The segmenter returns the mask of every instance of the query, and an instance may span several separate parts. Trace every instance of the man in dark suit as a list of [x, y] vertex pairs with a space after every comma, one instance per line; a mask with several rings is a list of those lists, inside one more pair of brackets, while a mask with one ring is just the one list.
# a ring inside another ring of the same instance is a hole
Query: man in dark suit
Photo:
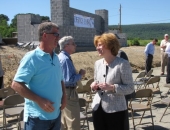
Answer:
[[[123, 50], [119, 50], [117, 56], [124, 59], [129, 61], [128, 57], [124, 51]], [[135, 97], [135, 91], [130, 94], [128, 95], [125, 95], [126, 102], [127, 104], [127, 108], [128, 106], [128, 100], [129, 100], [134, 97]], [[129, 123], [126, 123], [126, 122], [129, 122], [129, 119], [128, 116], [128, 110], [126, 114], [127, 118], [124, 119], [127, 120], [128, 120], [128, 121], [127, 121], [126, 120], [124, 126], [125, 124], [126, 128], [129, 128]]]

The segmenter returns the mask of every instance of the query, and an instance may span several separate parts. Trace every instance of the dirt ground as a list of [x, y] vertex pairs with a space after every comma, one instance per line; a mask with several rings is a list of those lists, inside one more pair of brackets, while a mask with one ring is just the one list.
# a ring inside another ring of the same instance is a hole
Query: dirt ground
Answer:
[[[17, 69], [19, 64], [20, 60], [27, 51], [28, 53], [28, 50], [20, 49], [16, 47], [13, 45], [2, 45], [4, 46], [0, 46], [0, 52], [2, 64], [3, 68], [5, 72], [4, 79], [4, 86], [6, 87], [10, 86]], [[97, 52], [95, 51], [86, 51], [88, 52], [83, 52], [75, 53], [71, 55], [73, 61], [76, 69], [77, 71], [81, 69], [85, 69], [86, 70], [86, 74], [83, 80], [85, 80], [89, 79], [93, 77], [94, 64], [96, 60], [100, 59]], [[145, 47], [135, 46], [129, 46], [131, 47], [128, 47], [120, 48], [125, 51], [128, 56], [130, 63], [132, 67], [132, 72], [137, 72], [144, 69], [145, 62], [144, 51]], [[153, 62], [153, 67], [159, 67], [160, 65], [160, 51], [159, 46], [156, 46], [155, 51]]]

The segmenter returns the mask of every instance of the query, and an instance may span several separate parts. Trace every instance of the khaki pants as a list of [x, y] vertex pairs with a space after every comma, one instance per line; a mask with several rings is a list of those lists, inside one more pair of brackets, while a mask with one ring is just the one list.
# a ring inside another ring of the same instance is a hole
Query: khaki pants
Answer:
[[62, 110], [61, 121], [62, 125], [61, 126], [61, 130], [80, 130], [80, 109], [78, 95], [76, 91], [76, 89], [68, 88], [66, 90], [67, 99], [67, 103], [66, 107]]
[[165, 52], [161, 50], [161, 72], [163, 72], [164, 74], [165, 70], [165, 66], [167, 65], [168, 57], [167, 53], [165, 53]]

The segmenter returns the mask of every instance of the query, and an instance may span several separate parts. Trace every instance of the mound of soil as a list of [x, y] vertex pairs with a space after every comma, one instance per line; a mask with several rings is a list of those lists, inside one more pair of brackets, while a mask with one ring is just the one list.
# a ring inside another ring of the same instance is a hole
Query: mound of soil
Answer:
[[[0, 46], [0, 52], [2, 63], [3, 68], [5, 72], [4, 79], [4, 86], [6, 87], [10, 86], [17, 69], [20, 61], [21, 59], [28, 50], [20, 49], [13, 45], [3, 45], [5, 46]], [[81, 52], [75, 53], [71, 55], [73, 61], [76, 69], [78, 72], [80, 69], [84, 69], [86, 70], [86, 74], [83, 80], [86, 80], [92, 78], [94, 73], [93, 74], [94, 68], [94, 64], [96, 60], [100, 59], [100, 57], [98, 55], [97, 51], [88, 51], [86, 52]], [[145, 63], [145, 59], [144, 52], [145, 47], [135, 46], [131, 46], [129, 47], [125, 47], [120, 49], [124, 51], [125, 51], [128, 56], [132, 68], [132, 72], [137, 72], [141, 70], [144, 70]], [[160, 65], [160, 50], [159, 46], [156, 46], [155, 48], [155, 52], [153, 62], [153, 67], [159, 67]]]

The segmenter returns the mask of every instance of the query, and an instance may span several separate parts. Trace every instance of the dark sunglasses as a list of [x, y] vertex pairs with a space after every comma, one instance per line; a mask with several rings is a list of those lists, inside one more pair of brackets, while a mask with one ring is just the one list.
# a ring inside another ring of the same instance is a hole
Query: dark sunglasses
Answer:
[[57, 32], [53, 33], [45, 33], [48, 34], [53, 34], [55, 37], [59, 37], [59, 33], [55, 33]]

